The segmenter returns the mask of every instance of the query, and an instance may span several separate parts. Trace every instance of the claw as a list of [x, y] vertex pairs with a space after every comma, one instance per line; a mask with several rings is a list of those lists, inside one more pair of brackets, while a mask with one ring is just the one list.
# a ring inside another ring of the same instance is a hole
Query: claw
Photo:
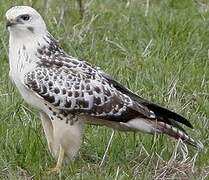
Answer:
[[48, 171], [47, 172], [48, 175], [53, 173], [57, 173], [61, 170], [62, 164], [64, 157], [64, 150], [60, 144], [59, 153], [59, 154], [56, 166], [53, 168], [52, 168]]
[[61, 168], [62, 167], [57, 167], [57, 166], [53, 168], [52, 168], [47, 171], [47, 175], [49, 175], [55, 173], [56, 173], [56, 174], [60, 172]]

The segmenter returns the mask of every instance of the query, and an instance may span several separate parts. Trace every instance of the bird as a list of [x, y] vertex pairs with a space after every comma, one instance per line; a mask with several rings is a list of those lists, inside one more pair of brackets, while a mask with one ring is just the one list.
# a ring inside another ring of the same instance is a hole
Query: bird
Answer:
[[176, 139], [180, 139], [184, 142], [199, 149], [203, 149], [203, 144], [189, 136], [185, 130], [181, 125], [193, 128], [192, 124], [184, 117], [176, 113], [147, 100], [141, 97], [121, 84], [100, 68], [85, 61], [68, 54], [61, 47], [56, 39], [52, 36], [48, 30], [45, 22], [42, 17], [36, 10], [29, 6], [15, 6], [6, 11], [6, 26], [9, 32], [9, 75], [21, 95], [26, 102], [39, 112], [41, 121], [46, 138], [49, 150], [56, 161], [56, 166], [50, 170], [55, 173], [60, 170], [65, 161], [69, 162], [75, 159], [81, 145], [83, 133], [82, 130], [85, 124], [101, 125], [124, 131], [143, 132], [150, 134], [165, 134]]

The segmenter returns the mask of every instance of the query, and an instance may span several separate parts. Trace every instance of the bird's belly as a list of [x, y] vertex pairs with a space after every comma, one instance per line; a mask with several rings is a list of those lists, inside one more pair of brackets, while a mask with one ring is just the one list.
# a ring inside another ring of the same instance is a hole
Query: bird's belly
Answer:
[[42, 110], [42, 112], [44, 108], [45, 109], [44, 103], [42, 99], [35, 94], [24, 86], [20, 81], [21, 80], [15, 79], [14, 78], [12, 79], [20, 93], [24, 100], [29, 104], [39, 110]]
[[20, 92], [25, 101], [32, 106], [39, 110], [42, 110], [42, 112], [44, 108], [45, 110], [45, 107], [42, 99], [37, 96], [28, 90], [26, 88], [25, 90], [21, 90]]

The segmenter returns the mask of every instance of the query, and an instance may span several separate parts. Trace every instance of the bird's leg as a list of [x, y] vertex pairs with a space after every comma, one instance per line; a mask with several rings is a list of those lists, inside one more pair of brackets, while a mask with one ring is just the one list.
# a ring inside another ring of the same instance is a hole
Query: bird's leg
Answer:
[[56, 173], [57, 172], [61, 170], [62, 164], [64, 157], [64, 150], [61, 145], [60, 145], [58, 158], [56, 166], [48, 171], [48, 174], [50, 174], [54, 172]]

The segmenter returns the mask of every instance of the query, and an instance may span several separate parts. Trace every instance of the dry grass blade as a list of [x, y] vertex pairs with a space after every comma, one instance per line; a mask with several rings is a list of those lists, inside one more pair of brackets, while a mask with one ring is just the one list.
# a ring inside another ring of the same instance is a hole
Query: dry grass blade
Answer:
[[[157, 180], [168, 180], [172, 179], [187, 180], [191, 179], [192, 175], [194, 175], [194, 165], [196, 160], [197, 154], [193, 155], [195, 156], [191, 158], [189, 156], [188, 150], [186, 145], [182, 143], [180, 144], [181, 141], [179, 140], [171, 157], [169, 161], [165, 161], [161, 158], [159, 158], [159, 160], [155, 175], [154, 179]], [[180, 158], [178, 157], [181, 156]]]

